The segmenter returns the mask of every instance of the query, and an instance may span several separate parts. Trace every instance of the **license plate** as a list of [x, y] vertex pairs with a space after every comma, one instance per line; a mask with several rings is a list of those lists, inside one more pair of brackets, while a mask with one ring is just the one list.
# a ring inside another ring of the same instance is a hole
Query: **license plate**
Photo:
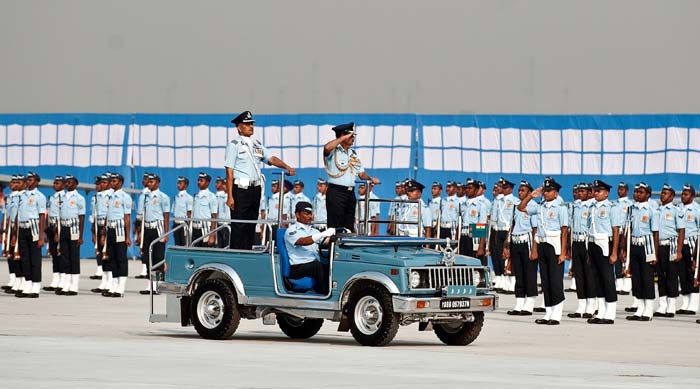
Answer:
[[470, 309], [470, 300], [466, 298], [460, 299], [441, 299], [440, 304], [440, 309]]

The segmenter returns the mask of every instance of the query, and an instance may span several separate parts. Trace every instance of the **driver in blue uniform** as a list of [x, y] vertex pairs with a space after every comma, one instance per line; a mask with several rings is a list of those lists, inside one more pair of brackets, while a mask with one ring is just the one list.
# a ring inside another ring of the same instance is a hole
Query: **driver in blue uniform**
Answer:
[[289, 227], [285, 233], [284, 239], [289, 258], [290, 266], [290, 271], [289, 278], [293, 279], [297, 279], [305, 277], [311, 277], [315, 279], [319, 285], [318, 292], [325, 294], [328, 290], [328, 277], [327, 270], [320, 261], [319, 248], [319, 244], [324, 242], [328, 237], [335, 235], [335, 228], [329, 228], [322, 232], [314, 228], [311, 224], [313, 220], [313, 210], [312, 206], [309, 202], [303, 201], [296, 204], [295, 210], [296, 222]]

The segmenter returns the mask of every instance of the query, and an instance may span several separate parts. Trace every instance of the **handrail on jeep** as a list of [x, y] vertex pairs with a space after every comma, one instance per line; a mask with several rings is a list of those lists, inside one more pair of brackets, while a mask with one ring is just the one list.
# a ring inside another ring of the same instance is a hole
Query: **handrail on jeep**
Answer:
[[[422, 215], [422, 207], [420, 206], [421, 200], [384, 199], [380, 198], [374, 199], [370, 198], [372, 188], [371, 181], [367, 180], [356, 180], [355, 184], [365, 184], [367, 191], [363, 198], [356, 201], [363, 203], [365, 209], [363, 214], [364, 218], [361, 222], [363, 226], [363, 235], [369, 236], [369, 224], [372, 223], [376, 224], [405, 225], [418, 225], [418, 235], [423, 236]], [[388, 203], [413, 204], [418, 204], [418, 208], [417, 221], [380, 220], [371, 220], [369, 216], [369, 208], [371, 202]]]

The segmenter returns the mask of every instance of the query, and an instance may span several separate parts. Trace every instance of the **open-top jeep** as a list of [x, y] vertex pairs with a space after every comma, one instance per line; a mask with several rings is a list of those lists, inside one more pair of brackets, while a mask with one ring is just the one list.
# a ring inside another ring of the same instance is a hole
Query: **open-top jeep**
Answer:
[[[454, 254], [450, 239], [398, 237], [392, 236], [371, 237], [352, 234], [336, 234], [328, 247], [321, 250], [321, 259], [328, 265], [329, 293], [322, 295], [314, 291], [315, 280], [311, 278], [289, 279], [289, 261], [284, 243], [285, 228], [279, 228], [267, 244], [248, 250], [237, 250], [181, 246], [168, 246], [164, 261], [164, 280], [158, 283], [157, 291], [166, 295], [166, 314], [154, 314], [152, 298], [150, 321], [155, 322], [179, 322], [184, 326], [193, 325], [201, 337], [209, 339], [228, 339], [234, 334], [241, 318], [252, 319], [262, 318], [265, 324], [277, 324], [288, 337], [300, 339], [311, 337], [319, 331], [324, 320], [339, 322], [338, 331], [349, 331], [359, 344], [373, 346], [387, 345], [394, 337], [400, 325], [418, 323], [420, 331], [433, 330], [441, 341], [449, 345], [466, 345], [477, 339], [484, 322], [484, 312], [496, 309], [497, 298], [489, 292], [489, 271], [477, 259]], [[260, 220], [265, 230], [271, 231], [276, 222]]]

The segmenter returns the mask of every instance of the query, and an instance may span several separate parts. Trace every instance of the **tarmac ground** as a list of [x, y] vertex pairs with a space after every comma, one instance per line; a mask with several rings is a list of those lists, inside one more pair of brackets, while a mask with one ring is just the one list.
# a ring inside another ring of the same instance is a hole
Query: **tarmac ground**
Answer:
[[[394, 341], [385, 348], [360, 347], [348, 332], [336, 332], [337, 323], [326, 322], [320, 332], [311, 339], [302, 341], [288, 339], [276, 326], [264, 326], [261, 320], [243, 320], [233, 339], [226, 341], [208, 341], [199, 337], [194, 328], [168, 323], [151, 324], [148, 320], [149, 298], [137, 293], [146, 286], [146, 281], [129, 278], [125, 298], [106, 298], [90, 292], [100, 282], [87, 279], [94, 271], [94, 261], [83, 260], [79, 296], [59, 296], [45, 291], [38, 299], [22, 299], [0, 292], [0, 383], [7, 388], [75, 387], [106, 388], [217, 387], [269, 388], [436, 387], [486, 387], [619, 388], [700, 388], [700, 326], [694, 322], [699, 316], [677, 316], [673, 319], [657, 318], [647, 323], [625, 321], [623, 308], [632, 302], [631, 296], [621, 296], [615, 325], [589, 325], [584, 320], [564, 318], [560, 326], [540, 326], [533, 322], [538, 317], [512, 317], [504, 313], [514, 305], [513, 295], [500, 295], [499, 310], [487, 314], [482, 334], [474, 343], [466, 347], [444, 346], [432, 332], [419, 332], [417, 325], [402, 327]], [[564, 313], [574, 311], [576, 304], [576, 295], [568, 292]], [[44, 280], [50, 280], [51, 262], [44, 261]], [[130, 274], [136, 274], [141, 264], [130, 260]], [[4, 264], [0, 269], [0, 282], [5, 283], [7, 275]], [[156, 296], [157, 309], [164, 307], [164, 296]]]

